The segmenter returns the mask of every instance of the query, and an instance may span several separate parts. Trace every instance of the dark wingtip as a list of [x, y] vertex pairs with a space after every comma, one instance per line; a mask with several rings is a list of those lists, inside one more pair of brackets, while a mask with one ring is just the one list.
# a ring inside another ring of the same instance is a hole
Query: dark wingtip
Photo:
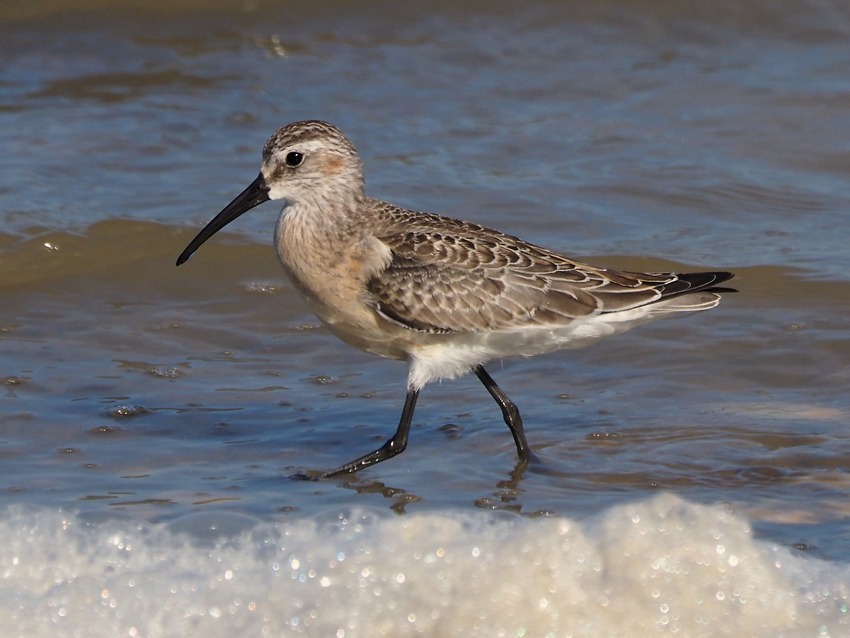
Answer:
[[702, 290], [718, 293], [738, 293], [737, 289], [729, 287], [719, 286], [717, 284], [727, 281], [735, 277], [734, 273], [723, 271], [711, 273], [715, 276], [714, 281]]
[[735, 276], [734, 273], [722, 271], [712, 273], [716, 278], [714, 283], [717, 284], [727, 280], [731, 279]]
[[723, 271], [710, 272], [678, 273], [675, 280], [661, 288], [662, 294], [662, 299], [688, 294], [700, 291], [720, 292], [733, 291], [734, 289], [721, 288], [717, 285], [734, 277], [734, 273]]

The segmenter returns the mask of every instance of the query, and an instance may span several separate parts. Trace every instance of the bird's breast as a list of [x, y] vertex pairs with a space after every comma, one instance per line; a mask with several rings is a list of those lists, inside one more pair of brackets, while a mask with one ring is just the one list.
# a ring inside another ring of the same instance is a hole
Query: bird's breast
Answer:
[[389, 259], [389, 249], [374, 237], [354, 239], [332, 233], [326, 233], [301, 221], [290, 213], [282, 215], [276, 229], [275, 240], [278, 257], [286, 273], [311, 310], [335, 334], [344, 341], [361, 349], [389, 358], [406, 359], [409, 346], [410, 331], [387, 321], [379, 315], [369, 303], [365, 285], [374, 272], [385, 267]]

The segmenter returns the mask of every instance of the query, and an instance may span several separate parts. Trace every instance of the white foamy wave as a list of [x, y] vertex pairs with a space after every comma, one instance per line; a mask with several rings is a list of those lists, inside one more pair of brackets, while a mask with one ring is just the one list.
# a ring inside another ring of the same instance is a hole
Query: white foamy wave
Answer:
[[[400, 516], [368, 511], [260, 525], [240, 516], [201, 515], [169, 525], [114, 519], [94, 523], [82, 516], [39, 509], [6, 508], [0, 521], [0, 616], [3, 636], [140, 636], [315, 636], [358, 637], [418, 635], [433, 636], [642, 636], [667, 633], [690, 636], [850, 636], [847, 599], [850, 588], [849, 566], [801, 557], [784, 548], [753, 539], [747, 522], [720, 506], [693, 505], [668, 494], [650, 500], [616, 507], [591, 520], [531, 519], [481, 512], [444, 512]], [[200, 532], [232, 527], [216, 540]]]

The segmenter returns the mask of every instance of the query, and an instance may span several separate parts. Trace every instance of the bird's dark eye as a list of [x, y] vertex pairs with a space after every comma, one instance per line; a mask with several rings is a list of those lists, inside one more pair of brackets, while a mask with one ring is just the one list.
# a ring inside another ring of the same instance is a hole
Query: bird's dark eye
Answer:
[[292, 167], [297, 167], [302, 163], [304, 156], [302, 153], [293, 151], [288, 153], [285, 158], [285, 162], [287, 166]]

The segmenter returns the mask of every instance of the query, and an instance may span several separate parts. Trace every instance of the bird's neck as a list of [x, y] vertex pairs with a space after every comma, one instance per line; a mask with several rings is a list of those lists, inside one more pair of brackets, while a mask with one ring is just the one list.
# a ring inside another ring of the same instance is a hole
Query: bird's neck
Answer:
[[352, 250], [365, 231], [362, 224], [358, 225], [355, 204], [350, 208], [341, 206], [339, 200], [332, 203], [296, 201], [284, 208], [276, 226], [275, 243], [279, 259], [290, 277], [306, 296], [311, 296], [319, 286], [326, 286], [326, 279], [333, 273], [344, 268]]

